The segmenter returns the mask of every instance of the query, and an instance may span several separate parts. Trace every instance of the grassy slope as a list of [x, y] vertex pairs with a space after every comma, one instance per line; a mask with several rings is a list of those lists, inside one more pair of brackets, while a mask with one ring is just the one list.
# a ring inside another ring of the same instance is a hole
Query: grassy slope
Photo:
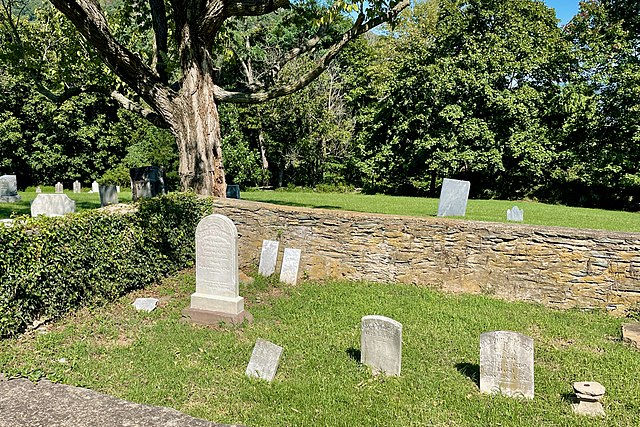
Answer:
[[[80, 312], [52, 326], [47, 334], [35, 332], [15, 340], [0, 341], [0, 372], [50, 378], [94, 389], [138, 402], [170, 406], [197, 417], [252, 426], [429, 426], [635, 426], [640, 418], [640, 384], [635, 377], [640, 368], [638, 352], [619, 342], [620, 320], [601, 313], [561, 312], [530, 304], [504, 302], [481, 296], [451, 296], [412, 286], [345, 282], [305, 283], [294, 288], [261, 280], [240, 289], [256, 321], [242, 327], [201, 327], [180, 322], [180, 310], [188, 305], [195, 280], [192, 272], [175, 277], [143, 294], [170, 297], [154, 313], [135, 312], [130, 304], [141, 292], [127, 296], [110, 306]], [[478, 393], [479, 334], [493, 330], [514, 330], [535, 338], [535, 399], [530, 402]], [[360, 318], [368, 314], [383, 314], [404, 323], [402, 374], [399, 378], [372, 377], [368, 369], [358, 363]], [[571, 382], [581, 380], [599, 381], [608, 389], [604, 400], [607, 418], [600, 421], [573, 416], [570, 406]], [[273, 384], [245, 377], [244, 372], [256, 339], [265, 338], [286, 348]]]
[[[524, 223], [531, 224], [623, 231], [640, 231], [640, 213], [569, 207], [557, 205], [549, 205], [535, 202], [490, 200], [469, 200], [465, 219], [498, 222], [506, 222], [506, 210], [515, 205], [524, 210]], [[291, 192], [273, 191], [252, 191], [242, 193], [241, 197], [245, 199], [287, 205], [356, 211], [416, 216], [436, 216], [439, 199], [341, 193]]]

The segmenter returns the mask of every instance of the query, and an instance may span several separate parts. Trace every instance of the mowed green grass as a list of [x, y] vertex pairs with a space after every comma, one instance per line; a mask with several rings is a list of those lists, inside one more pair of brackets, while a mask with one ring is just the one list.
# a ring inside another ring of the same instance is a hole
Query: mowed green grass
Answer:
[[[24, 192], [18, 192], [22, 200], [16, 203], [0, 203], [0, 218], [9, 218], [14, 215], [30, 215], [30, 205], [37, 195], [34, 188], [29, 188]], [[100, 208], [100, 199], [98, 193], [89, 193], [87, 187], [80, 193], [74, 193], [70, 190], [64, 190], [64, 194], [76, 202], [76, 212]], [[119, 193], [119, 201], [124, 203], [132, 201], [132, 197], [130, 189], [126, 188]], [[54, 193], [54, 187], [43, 187], [41, 189], [43, 194]]]
[[[590, 229], [636, 232], [640, 231], [640, 213], [581, 208], [546, 204], [528, 201], [478, 200], [469, 200], [465, 219], [472, 220], [496, 222], [506, 222], [506, 211], [515, 205], [524, 210], [524, 223], [529, 224]], [[290, 192], [280, 191], [246, 191], [241, 194], [242, 199], [286, 205], [306, 207], [413, 216], [436, 216], [438, 207], [438, 199], [414, 197], [404, 197], [381, 195], [369, 195], [348, 193]]]
[[[237, 326], [199, 326], [180, 322], [181, 310], [189, 305], [189, 296], [195, 288], [195, 274], [188, 270], [155, 287], [131, 294], [107, 306], [80, 311], [42, 330], [33, 331], [18, 338], [0, 341], [0, 370], [9, 376], [24, 375], [33, 379], [44, 378], [89, 388], [140, 403], [173, 407], [190, 415], [222, 423], [238, 423], [252, 427], [274, 426], [637, 426], [640, 419], [640, 383], [635, 376], [640, 370], [640, 353], [620, 341], [621, 320], [600, 312], [558, 311], [531, 304], [498, 301], [486, 296], [448, 295], [409, 285], [337, 281], [289, 286], [258, 278], [254, 283], [240, 286], [248, 309], [254, 316], [254, 323]], [[478, 393], [479, 334], [495, 330], [517, 331], [535, 339], [535, 397], [532, 401]], [[373, 376], [369, 369], [359, 363], [361, 317], [370, 314], [386, 315], [403, 323], [403, 356], [401, 377]], [[285, 348], [278, 372], [273, 383], [245, 377], [245, 370], [257, 338], [267, 339]], [[591, 419], [574, 415], [570, 407], [573, 381], [598, 381], [607, 388], [604, 403], [606, 419]], [[163, 298], [159, 308], [152, 313], [136, 312], [130, 304], [140, 295]]]

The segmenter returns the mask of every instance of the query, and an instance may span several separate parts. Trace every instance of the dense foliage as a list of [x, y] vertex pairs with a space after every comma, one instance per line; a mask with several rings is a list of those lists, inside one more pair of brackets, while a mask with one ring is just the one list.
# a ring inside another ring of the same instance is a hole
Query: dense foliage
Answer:
[[0, 226], [0, 244], [3, 249], [0, 260], [0, 336], [12, 335], [23, 330], [35, 320], [43, 318], [55, 318], [79, 306], [108, 301], [134, 289], [142, 288], [168, 274], [191, 264], [194, 259], [195, 228], [200, 218], [212, 211], [210, 200], [198, 198], [191, 194], [174, 194], [141, 201], [136, 213], [117, 214], [96, 210], [57, 218], [39, 218], [19, 217], [9, 226]]
[[[630, 0], [590, 0], [581, 2], [579, 13], [566, 25], [559, 27], [552, 10], [537, 0], [426, 0], [407, 12], [393, 30], [381, 31], [351, 43], [323, 75], [302, 91], [259, 105], [226, 104], [219, 107], [227, 181], [245, 186], [361, 187], [368, 192], [436, 196], [443, 177], [472, 180], [472, 197], [531, 198], [577, 205], [638, 210], [640, 201], [640, 30], [638, 4]], [[3, 43], [0, 72], [0, 172], [24, 173], [22, 184], [96, 178], [111, 168], [126, 176], [126, 167], [159, 163], [176, 176], [177, 154], [171, 135], [126, 112], [117, 110], [115, 105], [99, 95], [82, 95], [56, 105], [46, 103], [34, 81], [34, 75], [53, 88], [70, 75], [95, 83], [114, 78], [96, 61], [91, 49], [64, 36], [75, 30], [48, 8], [38, 9], [21, 22], [26, 51], [39, 51], [47, 42], [49, 55], [45, 62], [15, 51], [15, 44]], [[221, 80], [231, 85], [261, 87], [272, 83], [274, 61], [315, 27], [313, 16], [282, 13], [258, 18], [252, 17], [228, 21], [215, 51]], [[121, 39], [148, 44], [149, 40], [128, 40], [126, 27], [135, 24], [135, 13], [109, 1], [113, 20], [121, 20]], [[298, 75], [306, 68], [304, 60], [280, 69], [280, 78]], [[338, 35], [348, 26], [348, 18], [335, 17], [328, 31]], [[8, 25], [0, 26], [0, 38], [12, 39]], [[54, 30], [60, 37], [53, 43], [48, 35]], [[81, 56], [83, 61], [70, 61], [72, 55]]]

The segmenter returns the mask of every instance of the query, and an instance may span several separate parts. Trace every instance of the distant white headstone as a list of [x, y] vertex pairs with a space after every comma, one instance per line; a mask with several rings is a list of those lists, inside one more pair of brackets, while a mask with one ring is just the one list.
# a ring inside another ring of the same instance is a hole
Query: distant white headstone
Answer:
[[21, 199], [17, 192], [17, 180], [16, 175], [4, 175], [0, 177], [0, 202], [5, 203], [12, 203], [20, 201]]
[[132, 305], [136, 308], [136, 310], [149, 312], [153, 311], [156, 307], [159, 300], [155, 298], [137, 298]]
[[301, 250], [297, 249], [285, 248], [282, 263], [280, 275], [280, 281], [294, 286], [297, 282], [298, 271], [301, 255]]
[[279, 245], [279, 241], [263, 240], [260, 260], [259, 267], [259, 274], [266, 277], [272, 275], [275, 271]]
[[393, 319], [383, 316], [372, 315], [368, 316], [364, 316], [361, 321], [361, 363], [371, 367], [374, 373], [384, 372], [388, 376], [399, 376], [401, 371], [402, 347], [402, 324]]
[[98, 185], [97, 181], [93, 181], [92, 184], [91, 188], [91, 192], [95, 193], [99, 192], [99, 183]]
[[55, 193], [63, 193], [63, 184], [59, 182], [58, 181], [55, 185]]
[[120, 188], [122, 188], [118, 185], [117, 184], [116, 189], [117, 193], [120, 193]]
[[283, 350], [283, 348], [266, 340], [258, 339], [255, 345], [248, 365], [246, 369], [246, 376], [260, 378], [265, 380], [271, 382], [275, 376]]
[[251, 320], [248, 314], [244, 309], [244, 298], [239, 296], [238, 243], [238, 234], [235, 225], [228, 217], [217, 214], [212, 214], [202, 219], [197, 226], [195, 235], [196, 241], [196, 292], [191, 295], [191, 306], [182, 313], [196, 323], [216, 323], [222, 321], [241, 323], [244, 319]]
[[445, 178], [442, 185], [437, 216], [441, 217], [446, 216], [465, 216], [470, 186], [470, 182], [468, 181], [449, 179]]
[[52, 216], [59, 216], [75, 212], [75, 202], [65, 194], [41, 194], [43, 193], [37, 195], [31, 204], [31, 215], [34, 217], [39, 215]]
[[523, 217], [524, 211], [520, 209], [516, 206], [511, 207], [513, 208], [507, 210], [507, 220], [510, 221], [514, 221], [523, 222]]
[[36, 193], [38, 194], [42, 193], [41, 187], [39, 186], [37, 186], [35, 190]]
[[73, 192], [76, 193], [81, 193], [81, 184], [80, 182], [76, 180], [73, 184]]
[[485, 393], [500, 393], [507, 396], [518, 396], [532, 399], [534, 395], [534, 346], [533, 339], [519, 333], [508, 331], [494, 331], [481, 334], [480, 339], [480, 392]]

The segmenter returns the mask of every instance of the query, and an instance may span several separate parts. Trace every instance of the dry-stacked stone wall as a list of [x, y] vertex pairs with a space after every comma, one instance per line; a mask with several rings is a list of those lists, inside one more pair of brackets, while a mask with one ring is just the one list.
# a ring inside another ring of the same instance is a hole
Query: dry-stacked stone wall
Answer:
[[280, 240], [281, 247], [301, 248], [302, 254], [300, 269], [305, 277], [359, 279], [382, 282], [397, 282], [426, 285], [448, 291], [484, 293], [507, 299], [533, 301], [560, 308], [579, 307], [599, 307], [620, 310], [640, 304], [640, 234], [525, 225], [466, 221], [432, 217], [422, 218], [291, 207], [239, 200], [217, 199], [214, 210], [231, 218], [237, 226], [240, 235], [239, 246], [241, 268], [257, 268], [263, 239]]

